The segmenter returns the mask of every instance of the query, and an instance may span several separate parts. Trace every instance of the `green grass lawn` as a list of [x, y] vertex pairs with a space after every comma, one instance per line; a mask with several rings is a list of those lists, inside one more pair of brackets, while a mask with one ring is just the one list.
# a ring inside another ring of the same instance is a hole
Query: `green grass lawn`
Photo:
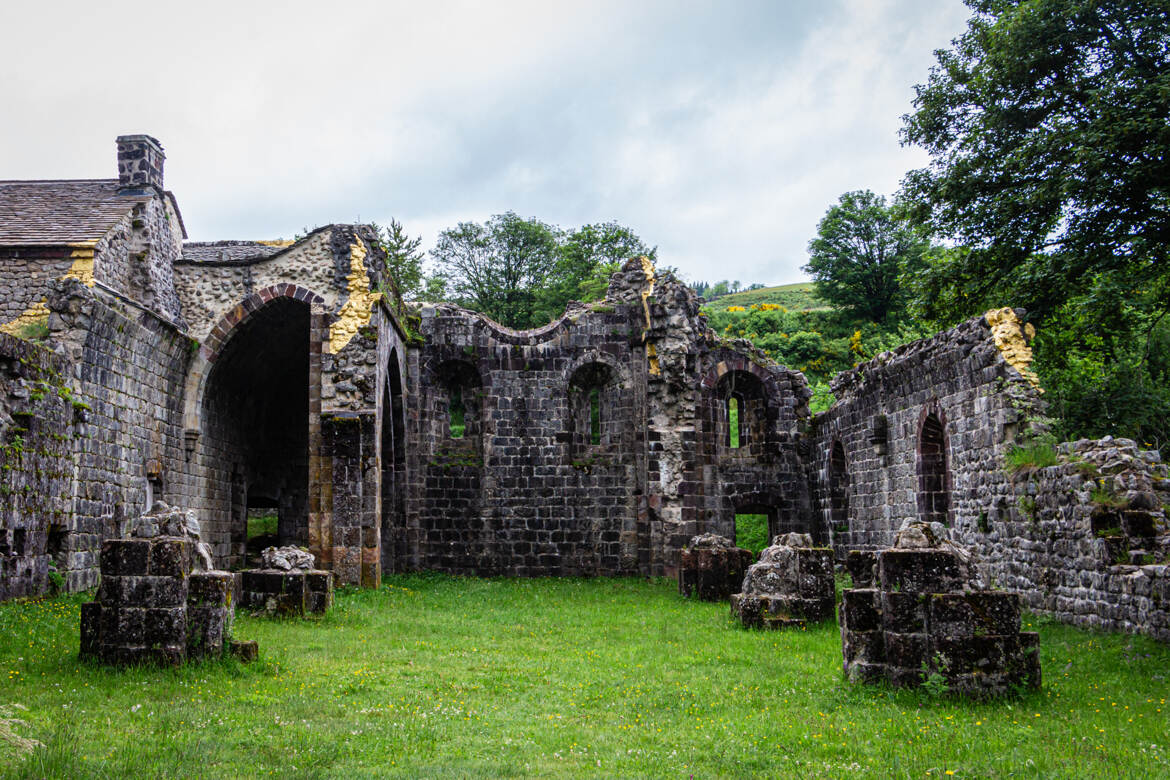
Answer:
[[506, 580], [396, 575], [379, 591], [345, 591], [331, 614], [322, 620], [286, 621], [239, 617], [235, 635], [260, 641], [261, 661], [246, 667], [229, 660], [173, 670], [112, 670], [77, 661], [79, 596], [0, 605], [0, 704], [28, 707], [16, 732], [46, 744], [23, 759], [0, 740], [0, 770], [8, 776], [128, 777], [155, 776], [537, 776], [666, 777], [762, 776], [1163, 777], [1170, 775], [1166, 704], [1170, 648], [1137, 637], [1094, 634], [1042, 622], [1044, 690], [1015, 700], [970, 703], [842, 682], [839, 633], [832, 623], [790, 633], [750, 632], [729, 622], [727, 605], [684, 601], [670, 582], [627, 579]]

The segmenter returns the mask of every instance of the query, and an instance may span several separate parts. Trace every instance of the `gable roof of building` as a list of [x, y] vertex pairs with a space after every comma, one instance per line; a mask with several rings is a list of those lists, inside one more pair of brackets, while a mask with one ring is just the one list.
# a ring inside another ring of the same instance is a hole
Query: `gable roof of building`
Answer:
[[147, 195], [118, 195], [118, 179], [99, 179], [95, 180], [0, 181], [0, 245], [57, 245], [101, 240], [137, 203], [147, 199]]
[[265, 259], [285, 250], [294, 242], [272, 241], [263, 242], [253, 241], [224, 240], [212, 242], [184, 242], [179, 264], [228, 265], [246, 265], [261, 259]]

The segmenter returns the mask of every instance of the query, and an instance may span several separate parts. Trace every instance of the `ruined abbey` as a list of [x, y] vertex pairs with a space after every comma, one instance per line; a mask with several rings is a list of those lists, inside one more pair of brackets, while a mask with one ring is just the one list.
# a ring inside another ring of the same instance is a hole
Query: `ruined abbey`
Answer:
[[835, 379], [832, 409], [812, 416], [803, 374], [773, 363], [744, 341], [724, 342], [707, 328], [694, 292], [644, 259], [631, 259], [612, 279], [604, 301], [573, 305], [543, 328], [517, 332], [452, 304], [403, 305], [369, 227], [323, 226], [292, 242], [188, 242], [176, 197], [164, 188], [162, 146], [148, 135], [117, 139], [117, 179], [0, 182], [0, 599], [44, 593], [53, 573], [71, 591], [97, 585], [101, 547], [158, 500], [196, 511], [218, 567], [244, 566], [248, 513], [265, 510], [278, 516], [278, 542], [307, 547], [339, 583], [377, 587], [384, 572], [418, 570], [509, 576], [674, 575], [690, 538], [706, 532], [734, 537], [737, 514], [767, 514], [770, 535], [804, 532], [844, 561], [849, 551], [885, 548], [906, 520], [934, 521], [978, 555], [990, 587], [1017, 592], [1025, 607], [1075, 623], [1170, 638], [1170, 569], [1166, 566], [1169, 483], [1160, 457], [1122, 439], [1063, 444], [1061, 464], [1010, 474], [1003, 459], [1043, 404], [1028, 368], [1030, 329], [1008, 308], [874, 358]]

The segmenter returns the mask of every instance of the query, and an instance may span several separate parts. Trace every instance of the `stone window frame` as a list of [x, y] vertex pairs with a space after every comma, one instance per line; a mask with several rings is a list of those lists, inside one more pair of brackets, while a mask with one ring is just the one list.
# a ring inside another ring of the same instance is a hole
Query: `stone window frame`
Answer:
[[[945, 412], [936, 399], [924, 405], [920, 412], [916, 430], [914, 449], [915, 457], [915, 488], [917, 520], [929, 522], [939, 522], [951, 526], [954, 513], [953, 488], [950, 448], [950, 436], [947, 430], [947, 420]], [[936, 426], [940, 437], [938, 453], [927, 453], [925, 449], [928, 426]], [[930, 460], [937, 457], [937, 461]]]
[[[827, 502], [829, 513], [829, 525], [834, 533], [848, 531], [850, 524], [850, 500], [852, 484], [849, 468], [849, 459], [843, 441], [835, 436], [831, 441], [826, 456], [825, 481]], [[836, 481], [843, 476], [843, 484]]]
[[[616, 452], [621, 447], [622, 437], [621, 414], [615, 415], [611, 412], [619, 407], [622, 394], [626, 387], [626, 374], [619, 365], [597, 353], [591, 353], [581, 357], [570, 366], [565, 381], [567, 401], [566, 414], [566, 425], [570, 446], [570, 453], [573, 458]], [[598, 405], [596, 429], [593, 422], [592, 404], [595, 397]]]
[[[435, 418], [443, 423], [439, 440], [452, 444], [466, 443], [473, 445], [481, 440], [483, 432], [483, 413], [484, 383], [478, 367], [470, 361], [462, 358], [446, 358], [433, 368], [434, 386], [437, 390], [435, 401]], [[458, 392], [463, 418], [463, 430], [460, 436], [453, 435], [452, 405], [454, 392]]]

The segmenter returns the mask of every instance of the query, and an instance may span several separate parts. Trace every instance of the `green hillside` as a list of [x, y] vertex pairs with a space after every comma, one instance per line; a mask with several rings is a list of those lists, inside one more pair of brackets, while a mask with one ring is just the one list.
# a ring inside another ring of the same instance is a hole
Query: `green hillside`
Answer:
[[805, 311], [828, 309], [829, 305], [817, 298], [813, 290], [813, 282], [800, 282], [790, 284], [761, 288], [722, 296], [707, 305], [712, 308], [734, 306], [741, 306], [748, 308], [753, 305], [766, 303], [780, 305], [790, 310]]

